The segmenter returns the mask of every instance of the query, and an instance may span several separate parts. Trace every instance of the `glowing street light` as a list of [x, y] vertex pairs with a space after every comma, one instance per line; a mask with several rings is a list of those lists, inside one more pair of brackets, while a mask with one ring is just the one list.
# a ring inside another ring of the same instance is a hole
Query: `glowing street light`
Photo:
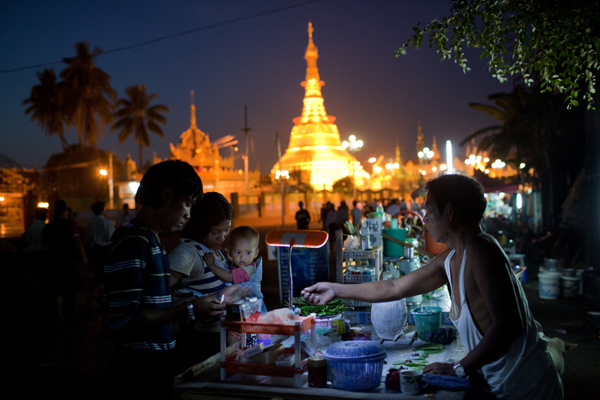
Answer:
[[364, 142], [361, 140], [357, 140], [355, 135], [350, 135], [348, 141], [343, 141], [342, 143], [342, 147], [347, 150], [353, 152], [351, 151], [356, 151], [363, 147]]
[[435, 153], [427, 147], [424, 147], [422, 151], [418, 152], [418, 157], [421, 159], [425, 159], [426, 161], [431, 159], [434, 157]]
[[446, 149], [447, 165], [447, 169], [448, 173], [453, 173], [453, 168], [452, 149], [452, 145], [450, 140], [446, 140]]
[[[342, 147], [347, 150], [351, 152], [357, 151], [361, 149], [364, 144], [362, 140], [357, 140], [355, 135], [350, 135], [348, 141], [342, 141]], [[353, 194], [354, 199], [356, 199], [356, 176], [354, 168], [354, 162], [352, 162], [352, 172]], [[351, 173], [347, 173], [347, 175]]]
[[103, 168], [99, 170], [99, 174], [103, 176], [107, 176], [108, 183], [109, 197], [109, 202], [108, 209], [113, 209], [114, 207], [114, 203], [113, 194], [114, 190], [113, 185], [113, 163], [112, 152], [109, 152], [109, 161], [108, 170]]
[[283, 178], [289, 179], [289, 171], [285, 170], [281, 171], [276, 171], [276, 179]]

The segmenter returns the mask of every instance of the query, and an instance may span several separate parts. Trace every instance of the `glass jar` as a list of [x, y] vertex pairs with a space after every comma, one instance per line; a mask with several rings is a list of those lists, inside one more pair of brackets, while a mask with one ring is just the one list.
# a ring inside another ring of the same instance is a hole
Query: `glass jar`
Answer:
[[327, 387], [327, 362], [323, 356], [317, 355], [308, 358], [308, 383], [309, 387], [322, 388]]

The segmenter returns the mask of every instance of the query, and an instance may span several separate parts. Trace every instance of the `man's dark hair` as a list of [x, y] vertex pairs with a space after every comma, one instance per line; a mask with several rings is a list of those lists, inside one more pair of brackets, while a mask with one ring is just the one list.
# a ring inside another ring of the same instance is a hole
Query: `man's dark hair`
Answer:
[[63, 200], [56, 200], [54, 203], [54, 219], [59, 218], [66, 210], [67, 212], [67, 203]]
[[474, 179], [468, 176], [454, 172], [453, 174], [443, 174], [427, 182], [426, 187], [428, 199], [432, 200], [440, 212], [444, 210], [447, 204], [451, 204], [456, 211], [459, 218], [465, 222], [474, 223], [480, 223], [483, 217], [487, 204], [484, 194], [484, 189], [482, 185]]
[[256, 240], [257, 244], [260, 239], [260, 235], [258, 231], [254, 228], [250, 226], [239, 226], [232, 230], [229, 238], [230, 250], [234, 242], [240, 239], [247, 239]]
[[302, 208], [304, 204], [302, 201], [298, 201], [300, 202], [298, 204], [300, 208]]
[[168, 160], [156, 164], [152, 166], [147, 170], [142, 179], [136, 195], [136, 201], [143, 205], [148, 205], [156, 209], [163, 207], [165, 203], [163, 196], [163, 191], [167, 188], [171, 188], [174, 198], [179, 198], [183, 196], [188, 196], [197, 202], [202, 199], [203, 188], [201, 180], [197, 173], [191, 165], [186, 162], [179, 160]]
[[358, 203], [356, 200], [353, 200], [353, 206], [356, 207]]
[[105, 206], [105, 205], [103, 202], [99, 201], [92, 204], [91, 209], [95, 215], [100, 215], [104, 212]]
[[191, 212], [190, 219], [183, 230], [181, 236], [187, 238], [199, 241], [209, 233], [214, 226], [218, 225], [227, 220], [233, 220], [233, 208], [227, 199], [221, 194], [217, 192], [210, 192], [204, 194], [202, 201], [198, 202], [192, 207]]
[[44, 208], [37, 208], [35, 212], [35, 219], [41, 220], [44, 221], [47, 219], [48, 211], [48, 209]]

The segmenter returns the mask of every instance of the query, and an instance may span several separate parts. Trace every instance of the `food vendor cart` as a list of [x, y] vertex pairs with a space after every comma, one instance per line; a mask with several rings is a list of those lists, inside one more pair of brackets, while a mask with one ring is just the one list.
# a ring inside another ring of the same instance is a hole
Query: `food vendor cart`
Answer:
[[[174, 390], [180, 399], [231, 399], [235, 398], [256, 399], [304, 399], [308, 398], [325, 399], [362, 399], [377, 400], [411, 398], [400, 391], [386, 388], [385, 380], [390, 369], [410, 369], [400, 364], [413, 354], [417, 346], [427, 343], [415, 338], [415, 325], [408, 325], [403, 334], [394, 340], [380, 340], [370, 322], [370, 305], [350, 304], [357, 308], [346, 312], [343, 319], [350, 321], [354, 327], [369, 334], [352, 337], [354, 339], [369, 340], [384, 347], [385, 353], [379, 386], [373, 390], [362, 392], [336, 389], [330, 380], [325, 388], [309, 387], [308, 360], [301, 355], [302, 343], [309, 344], [315, 350], [325, 352], [330, 343], [318, 345], [316, 336], [318, 332], [315, 315], [300, 318], [295, 324], [275, 326], [267, 323], [227, 321], [223, 316], [221, 322], [221, 348], [219, 353], [179, 375], [174, 379]], [[284, 352], [293, 355], [293, 364], [286, 366], [241, 361], [235, 357], [242, 350], [246, 350], [244, 340], [226, 348], [225, 329], [242, 333], [266, 333], [279, 336], [285, 347]], [[381, 246], [369, 251], [342, 253], [345, 268], [337, 275], [345, 283], [351, 284], [363, 282], [347, 278], [350, 260], [368, 261], [374, 269], [368, 280], [380, 280], [382, 257]], [[437, 353], [427, 355], [426, 363], [460, 360], [467, 353], [456, 339]], [[310, 247], [310, 242], [299, 235], [309, 231], [276, 232], [276, 237], [270, 233], [266, 243], [278, 245], [288, 242], [290, 247], [299, 245]], [[423, 304], [439, 306], [443, 312], [442, 320], [446, 323], [450, 300], [446, 290], [443, 295], [424, 299]], [[465, 392], [439, 390], [432, 393], [436, 399], [464, 399]], [[322, 245], [326, 239], [317, 237], [318, 241], [315, 246]], [[355, 273], [352, 277], [367, 275], [363, 273]], [[293, 304], [291, 295], [288, 304]], [[408, 324], [414, 323], [411, 316]], [[290, 256], [290, 275], [292, 271]]]
[[[300, 385], [296, 386], [295, 378], [291, 378], [263, 375], [252, 375], [240, 373], [230, 373], [224, 380], [220, 380], [220, 356], [218, 355], [196, 366], [189, 369], [175, 379], [175, 390], [179, 398], [187, 400], [244, 398], [249, 399], [270, 399], [274, 398], [289, 399], [337, 399], [341, 398], [378, 400], [412, 398], [410, 395], [403, 395], [400, 391], [387, 389], [385, 385], [385, 378], [390, 368], [398, 368], [394, 363], [404, 360], [404, 356], [411, 354], [414, 348], [421, 344], [426, 343], [418, 340], [411, 344], [415, 326], [409, 325], [407, 332], [395, 342], [385, 340], [382, 344], [387, 353], [380, 385], [377, 389], [365, 392], [346, 391], [333, 388], [329, 381], [326, 388], [308, 387], [308, 375], [305, 371], [300, 376]], [[460, 359], [466, 354], [459, 341], [455, 341], [451, 344], [444, 346], [445, 350], [441, 353], [429, 355], [428, 362], [441, 362], [450, 359]], [[433, 397], [437, 399], [457, 400], [464, 398], [466, 392], [455, 392], [440, 390], [433, 393]], [[236, 350], [235, 344], [227, 350], [232, 352]]]

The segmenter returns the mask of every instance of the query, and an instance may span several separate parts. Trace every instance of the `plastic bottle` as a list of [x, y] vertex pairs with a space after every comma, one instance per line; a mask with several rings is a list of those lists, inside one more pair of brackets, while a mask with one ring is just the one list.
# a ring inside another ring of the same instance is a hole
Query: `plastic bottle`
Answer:
[[[399, 267], [401, 275], [405, 275], [419, 268], [420, 264], [418, 258], [414, 257], [414, 247], [405, 246], [404, 249], [404, 256], [399, 261]], [[414, 303], [418, 303], [422, 302], [422, 295], [417, 295], [406, 298], [406, 303], [410, 304]]]

